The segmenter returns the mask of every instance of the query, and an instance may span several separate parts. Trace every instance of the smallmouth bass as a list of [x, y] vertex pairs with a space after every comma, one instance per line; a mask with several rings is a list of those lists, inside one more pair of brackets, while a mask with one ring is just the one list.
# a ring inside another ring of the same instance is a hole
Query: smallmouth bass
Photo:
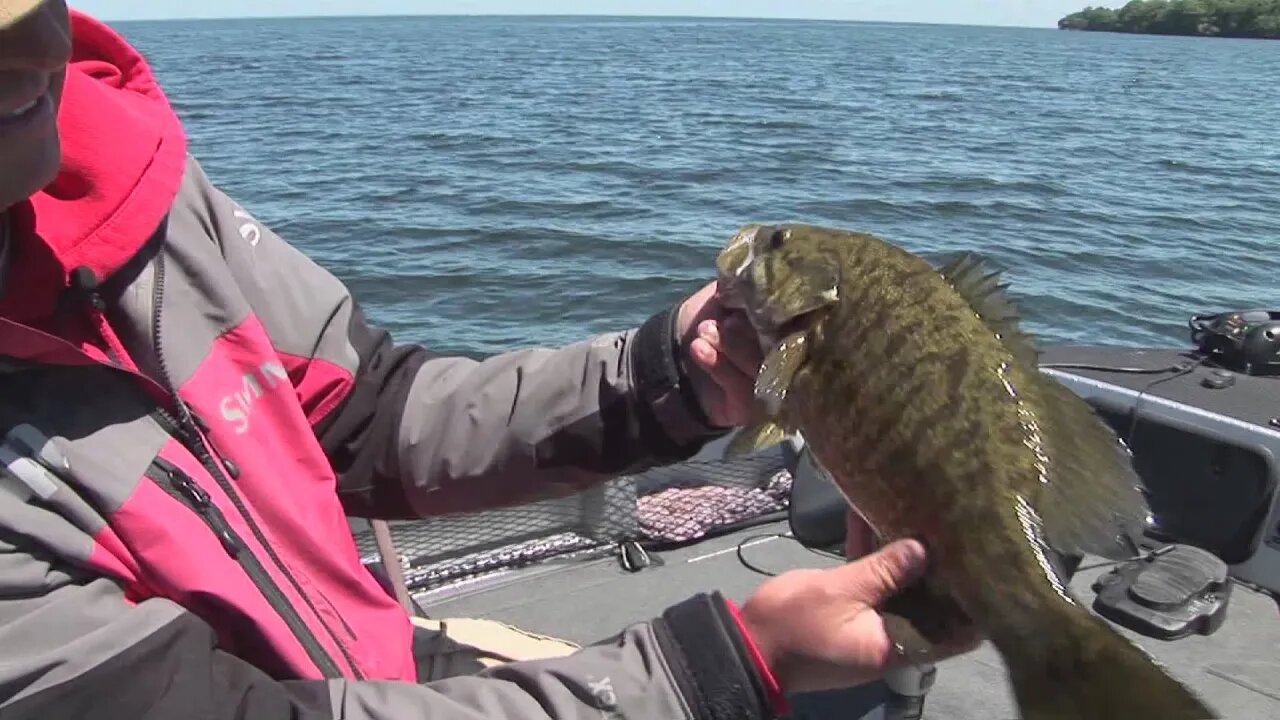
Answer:
[[729, 450], [733, 454], [782, 440], [784, 434], [799, 431], [817, 461], [883, 541], [915, 536], [929, 548], [930, 569], [920, 588], [933, 616], [918, 626], [885, 611], [886, 627], [907, 656], [926, 660], [939, 625], [953, 620], [973, 623], [1003, 656], [1023, 720], [1200, 720], [1217, 717], [1193, 692], [1069, 594], [1060, 556], [1090, 553], [1117, 560], [1133, 555], [1125, 534], [1140, 528], [1149, 511], [1127, 448], [1083, 399], [1037, 369], [1038, 354], [996, 272], [980, 254], [966, 253], [938, 268], [904, 249], [867, 233], [799, 224], [744, 226], [716, 258], [722, 303], [745, 312], [760, 335], [766, 355], [755, 386], [760, 421], [742, 432]]

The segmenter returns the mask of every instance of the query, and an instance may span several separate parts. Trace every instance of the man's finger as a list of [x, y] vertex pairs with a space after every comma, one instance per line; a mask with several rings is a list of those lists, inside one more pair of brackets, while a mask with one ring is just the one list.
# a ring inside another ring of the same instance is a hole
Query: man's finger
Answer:
[[839, 567], [830, 571], [839, 575], [846, 590], [853, 595], [854, 599], [874, 608], [920, 579], [927, 569], [927, 559], [924, 546], [912, 538], [892, 542], [858, 560]]
[[704, 286], [684, 301], [680, 307], [677, 319], [677, 329], [682, 342], [689, 342], [697, 333], [697, 327], [700, 323], [717, 316], [719, 305], [713, 300], [717, 290], [717, 285], [714, 281]]
[[722, 392], [725, 401], [721, 409], [725, 417], [719, 418], [719, 423], [723, 425], [741, 426], [750, 421], [754, 402], [754, 381], [727, 362], [715, 372], [714, 377]]
[[731, 312], [720, 321], [718, 329], [718, 347], [741, 372], [749, 377], [756, 377], [763, 361], [763, 355], [757, 334], [745, 315], [740, 312]]
[[693, 340], [689, 347], [689, 355], [694, 365], [690, 369], [695, 391], [706, 412], [714, 422], [717, 409], [723, 407], [726, 401], [723, 389], [719, 385], [714, 375], [716, 366], [723, 362], [717, 349], [700, 337]]
[[720, 351], [704, 338], [700, 337], [691, 344], [690, 354], [705, 376], [700, 394], [713, 421], [719, 425], [741, 425], [749, 419], [753, 400], [754, 382], [734, 366], [724, 353]]

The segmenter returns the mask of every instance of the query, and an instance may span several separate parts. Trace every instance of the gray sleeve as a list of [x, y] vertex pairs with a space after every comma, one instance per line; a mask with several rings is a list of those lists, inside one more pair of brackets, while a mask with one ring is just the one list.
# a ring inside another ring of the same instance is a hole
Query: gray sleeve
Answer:
[[168, 599], [147, 599], [135, 604], [126, 599], [117, 584], [105, 578], [88, 576], [46, 557], [45, 552], [9, 530], [0, 530], [0, 716], [8, 720], [40, 720], [64, 717], [99, 720], [170, 720], [190, 717], [211, 720], [404, 720], [408, 718], [536, 720], [598, 720], [602, 717], [683, 720], [763, 720], [767, 715], [760, 677], [753, 669], [720, 599], [700, 595], [669, 610], [660, 618], [633, 626], [610, 641], [587, 647], [569, 657], [513, 664], [426, 685], [385, 681], [281, 681], [221, 649], [211, 626]]
[[466, 719], [497, 718], [524, 720], [608, 720], [661, 718], [669, 720], [764, 720], [775, 717], [762, 676], [755, 668], [727, 603], [718, 595], [698, 595], [669, 609], [658, 618], [631, 626], [617, 636], [564, 657], [496, 666], [476, 675], [452, 678], [423, 686], [388, 683], [332, 683], [331, 694], [341, 718], [422, 717]]
[[392, 715], [396, 709], [418, 708], [418, 716], [428, 714], [434, 718], [497, 718], [527, 720], [599, 720], [603, 717], [686, 719], [696, 717], [677, 689], [648, 624], [630, 628], [612, 643], [587, 647], [571, 656], [539, 661], [527, 661], [489, 669], [478, 675], [456, 677], [421, 686], [393, 683], [362, 683], [336, 682], [331, 685], [332, 700], [342, 718], [368, 718]]
[[316, 428], [339, 473], [341, 492], [350, 513], [371, 517], [398, 518], [478, 510], [573, 494], [610, 477], [688, 458], [718, 433], [695, 414], [679, 379], [666, 380], [665, 369], [679, 376], [670, 347], [669, 313], [660, 313], [639, 329], [602, 336], [558, 349], [524, 349], [481, 360], [434, 356], [417, 345], [396, 345], [386, 333], [356, 321], [349, 331], [363, 359], [356, 386], [334, 413]]
[[341, 496], [350, 515], [393, 519], [484, 508], [570, 494], [614, 475], [686, 459], [727, 430], [711, 426], [693, 396], [674, 331], [673, 310], [661, 311], [637, 328], [604, 334], [565, 347], [522, 349], [480, 360], [440, 355], [416, 344], [402, 344], [367, 319], [343, 282], [268, 229], [199, 175], [200, 182], [188, 184], [203, 197], [189, 204], [201, 208], [236, 282], [287, 365], [301, 401], [338, 476]]

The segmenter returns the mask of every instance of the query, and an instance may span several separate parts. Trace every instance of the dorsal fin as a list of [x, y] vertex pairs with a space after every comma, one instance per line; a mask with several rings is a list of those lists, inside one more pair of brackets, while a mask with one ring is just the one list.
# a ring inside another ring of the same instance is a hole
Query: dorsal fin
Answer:
[[1037, 367], [1039, 353], [1031, 336], [1021, 330], [1019, 315], [1015, 304], [1006, 293], [1009, 284], [999, 282], [1002, 271], [983, 255], [975, 252], [963, 252], [944, 263], [938, 271], [966, 301], [984, 323], [996, 333], [1014, 356], [1029, 368]]

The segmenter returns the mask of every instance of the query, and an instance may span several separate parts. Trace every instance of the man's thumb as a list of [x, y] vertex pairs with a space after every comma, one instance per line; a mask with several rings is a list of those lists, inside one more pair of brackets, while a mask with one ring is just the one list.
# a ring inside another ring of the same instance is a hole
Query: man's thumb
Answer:
[[843, 567], [849, 573], [859, 600], [875, 607], [920, 579], [927, 569], [927, 558], [925, 549], [921, 543], [912, 539], [896, 540], [860, 559]]

